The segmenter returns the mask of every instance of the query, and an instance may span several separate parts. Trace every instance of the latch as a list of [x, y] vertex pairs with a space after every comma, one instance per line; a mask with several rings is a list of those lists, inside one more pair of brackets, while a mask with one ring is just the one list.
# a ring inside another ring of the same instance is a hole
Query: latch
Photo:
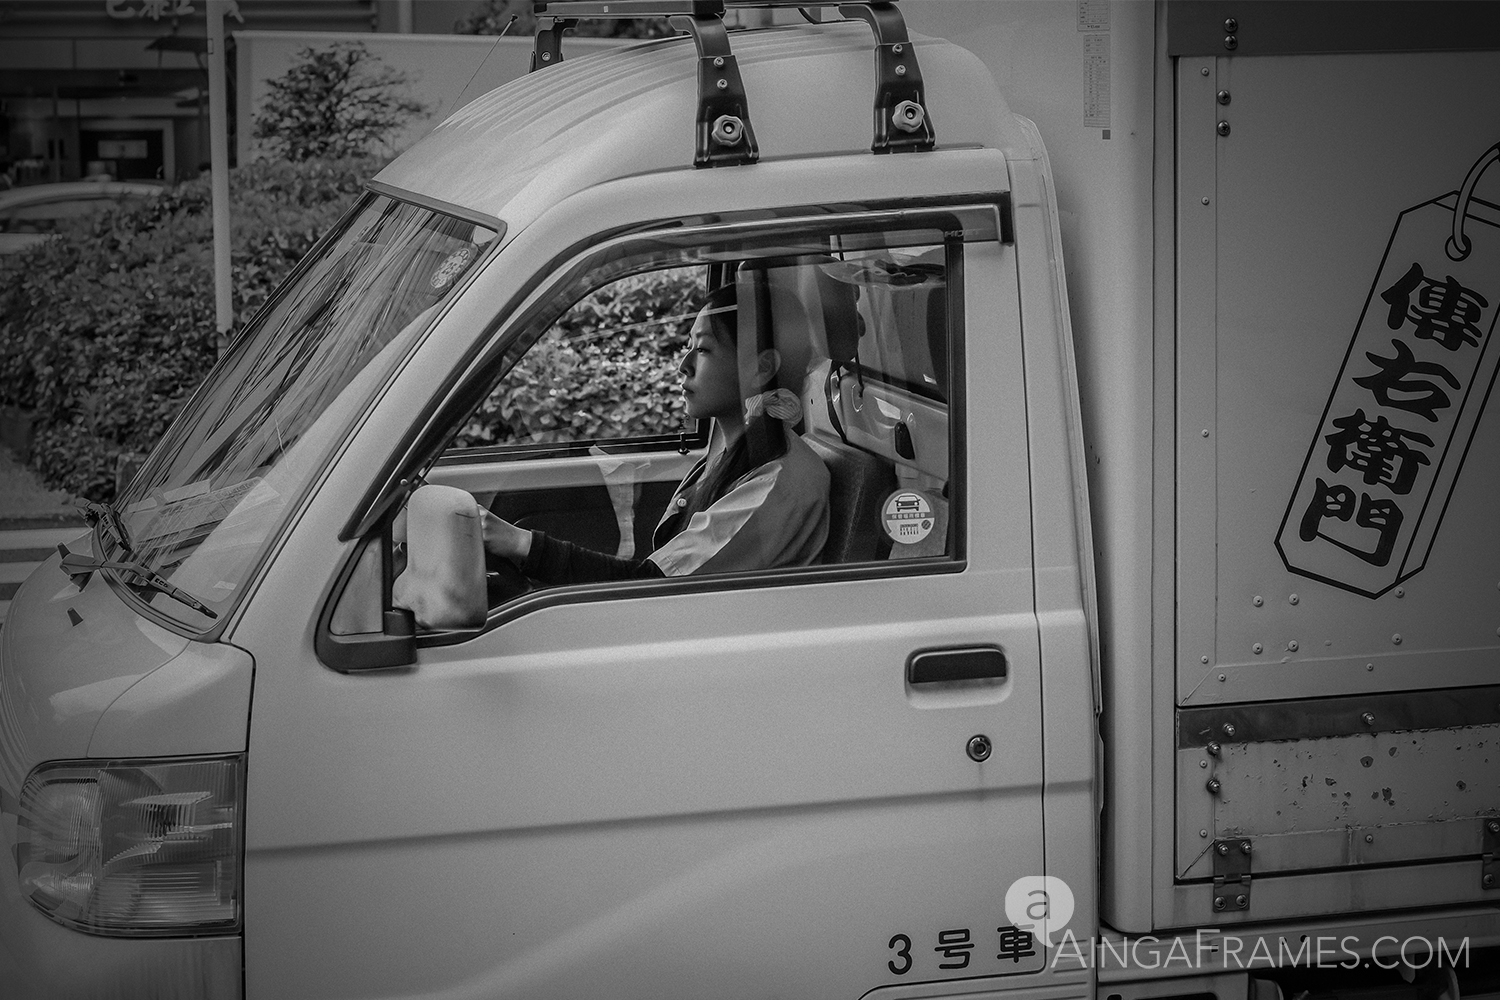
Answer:
[[1484, 820], [1482, 830], [1482, 846], [1481, 889], [1486, 890], [1494, 890], [1500, 887], [1500, 820], [1492, 817]]
[[1250, 839], [1237, 838], [1215, 841], [1212, 848], [1214, 859], [1214, 887], [1213, 908], [1215, 912], [1245, 911], [1249, 909], [1251, 885], [1251, 861], [1252, 845]]

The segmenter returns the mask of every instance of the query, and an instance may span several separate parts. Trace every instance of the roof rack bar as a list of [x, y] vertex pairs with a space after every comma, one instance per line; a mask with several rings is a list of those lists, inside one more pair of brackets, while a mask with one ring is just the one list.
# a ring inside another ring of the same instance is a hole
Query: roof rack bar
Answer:
[[871, 148], [874, 153], [930, 150], [935, 144], [935, 135], [925, 103], [925, 95], [920, 69], [902, 17], [893, 0], [870, 0], [870, 2], [839, 4], [839, 12], [847, 18], [866, 20], [875, 35], [876, 91], [874, 103], [874, 136]]
[[695, 168], [754, 164], [759, 158], [758, 146], [750, 120], [744, 87], [730, 43], [728, 33], [719, 15], [709, 16], [672, 16], [668, 22], [674, 27], [689, 31], [693, 36], [698, 54], [698, 104], [695, 124], [696, 136]]
[[839, 7], [848, 0], [824, 0], [820, 2], [805, 0], [534, 0], [535, 12], [539, 15], [566, 17], [617, 19], [653, 16], [722, 16], [727, 9], [783, 9]]

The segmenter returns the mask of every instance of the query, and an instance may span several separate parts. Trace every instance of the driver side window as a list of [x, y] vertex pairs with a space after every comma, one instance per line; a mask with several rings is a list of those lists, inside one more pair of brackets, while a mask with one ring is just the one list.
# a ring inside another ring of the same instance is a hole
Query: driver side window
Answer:
[[[480, 401], [453, 429], [449, 445], [425, 475], [428, 483], [474, 496], [485, 536], [485, 605], [491, 613], [518, 595], [573, 584], [816, 568], [922, 559], [951, 563], [961, 555], [959, 519], [953, 516], [953, 362], [962, 332], [954, 318], [964, 244], [940, 228], [740, 240], [724, 246], [672, 246], [649, 240], [576, 269], [544, 306], [512, 322]], [[395, 570], [421, 582], [420, 552]], [[395, 605], [403, 605], [403, 581], [396, 580]], [[434, 624], [415, 608], [420, 629]]]

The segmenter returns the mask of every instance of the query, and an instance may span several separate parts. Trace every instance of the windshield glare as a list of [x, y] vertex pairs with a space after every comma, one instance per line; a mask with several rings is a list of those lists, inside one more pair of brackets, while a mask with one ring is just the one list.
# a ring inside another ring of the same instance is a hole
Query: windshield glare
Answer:
[[[137, 560], [221, 615], [244, 584], [260, 553], [366, 403], [436, 315], [438, 306], [497, 233], [491, 229], [382, 196], [371, 198], [352, 215], [337, 238], [324, 245], [234, 345], [165, 436], [145, 467], [118, 504]], [[194, 629], [207, 629], [212, 620], [165, 595], [140, 591], [151, 606]]]

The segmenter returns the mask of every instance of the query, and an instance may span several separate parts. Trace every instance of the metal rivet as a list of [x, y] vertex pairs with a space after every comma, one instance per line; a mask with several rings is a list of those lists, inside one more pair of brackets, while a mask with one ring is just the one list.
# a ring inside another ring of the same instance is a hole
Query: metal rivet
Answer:
[[1398, 645], [1402, 643], [1402, 636], [1398, 633], [1392, 635], [1392, 643]]
[[1200, 768], [1206, 769], [1208, 766], [1208, 761], [1205, 759], [1200, 760]]
[[1224, 47], [1228, 50], [1236, 50], [1238, 44], [1236, 35], [1231, 34], [1230, 35], [1226, 35], [1223, 41]]
[[904, 65], [897, 65], [894, 71], [896, 76], [902, 76], [906, 75], [907, 70]]
[[1372, 672], [1373, 672], [1374, 667], [1373, 663], [1366, 663], [1366, 670]]
[[1204, 655], [1200, 657], [1200, 662], [1203, 664], [1208, 664], [1210, 659], [1208, 655]]
[[1288, 600], [1289, 604], [1293, 605], [1297, 605], [1299, 602], [1299, 596], [1295, 593], [1289, 594]]
[[1200, 829], [1200, 838], [1207, 838], [1209, 832], [1205, 829]]
[[1220, 791], [1221, 785], [1220, 781], [1216, 778], [1210, 778], [1207, 782], [1205, 788], [1212, 794], [1216, 794]]
[[549, 52], [544, 51], [541, 56], [543, 62], [549, 62], [553, 55]]
[[716, 56], [713, 61], [714, 68], [722, 68], [725, 64], [725, 59], [721, 56]]
[[1361, 715], [1361, 719], [1364, 724], [1368, 726], [1374, 725], [1375, 721], [1375, 716], [1371, 712], [1366, 712]]
[[1237, 19], [1231, 17], [1225, 19], [1223, 23], [1223, 30], [1229, 33], [1235, 33], [1238, 29]]
[[1372, 834], [1366, 834], [1364, 839], [1367, 844], [1372, 843], [1374, 838]]
[[1229, 91], [1225, 90], [1220, 90], [1217, 94], [1217, 100], [1220, 105], [1229, 105], [1231, 102], [1231, 96]]
[[1227, 675], [1223, 673], [1220, 673], [1217, 678], [1218, 682], [1226, 682], [1227, 678]]
[[1261, 607], [1264, 603], [1263, 599], [1260, 595], [1256, 595], [1253, 599], [1253, 605], [1257, 607]]
[[1395, 597], [1399, 599], [1404, 597], [1405, 593], [1404, 588], [1398, 587], [1395, 591]]
[[1206, 77], [1209, 75], [1210, 71], [1207, 67], [1200, 68], [1200, 75]]
[[727, 89], [728, 85], [727, 80], [720, 78], [722, 79], [717, 80], [716, 85], [718, 89], [723, 90]]
[[900, 43], [897, 43], [892, 46], [892, 52], [897, 55], [904, 53], [904, 45]]
[[1210, 198], [1206, 196], [1201, 198], [1201, 204], [1205, 206], [1210, 205]]
[[1210, 437], [1210, 431], [1206, 428], [1201, 430], [1201, 436], [1205, 438]]
[[1258, 642], [1253, 644], [1252, 649], [1255, 654], [1259, 654], [1263, 652], [1263, 645]]
[[969, 757], [976, 762], [982, 762], [988, 758], [992, 751], [992, 745], [987, 736], [980, 734], [970, 738], [966, 750]]
[[1236, 734], [1237, 730], [1234, 724], [1230, 723], [1226, 723], [1222, 725], [1221, 729], [1225, 736], [1232, 738]]
[[1221, 752], [1221, 747], [1219, 743], [1211, 741], [1206, 745], [1206, 752], [1212, 756], [1218, 756]]
[[1289, 640], [1287, 649], [1294, 652], [1299, 649], [1299, 642], [1296, 640]]

